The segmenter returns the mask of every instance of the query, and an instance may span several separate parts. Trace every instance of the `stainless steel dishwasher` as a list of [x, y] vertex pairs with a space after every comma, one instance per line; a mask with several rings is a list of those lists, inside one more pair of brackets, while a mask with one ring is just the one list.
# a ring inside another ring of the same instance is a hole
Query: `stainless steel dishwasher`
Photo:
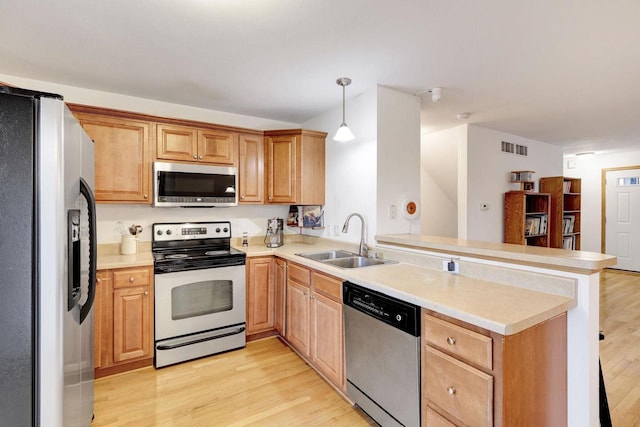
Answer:
[[420, 426], [420, 311], [419, 307], [378, 292], [344, 281], [343, 288], [347, 390], [347, 394], [357, 405], [382, 426]]

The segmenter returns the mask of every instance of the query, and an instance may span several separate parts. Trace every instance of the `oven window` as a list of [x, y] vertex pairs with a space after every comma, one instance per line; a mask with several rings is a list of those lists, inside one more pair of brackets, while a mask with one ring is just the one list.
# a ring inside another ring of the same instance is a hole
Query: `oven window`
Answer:
[[208, 280], [180, 286], [173, 288], [171, 292], [171, 315], [173, 320], [177, 320], [211, 314], [231, 310], [233, 307], [233, 283], [229, 280]]

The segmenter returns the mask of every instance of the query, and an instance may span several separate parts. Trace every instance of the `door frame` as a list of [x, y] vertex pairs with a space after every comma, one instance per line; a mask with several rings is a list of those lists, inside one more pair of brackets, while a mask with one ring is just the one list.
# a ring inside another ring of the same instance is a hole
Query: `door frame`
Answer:
[[605, 218], [606, 210], [606, 173], [609, 172], [627, 170], [640, 169], [640, 165], [636, 165], [634, 166], [625, 166], [609, 168], [603, 168], [601, 178], [601, 242], [601, 253], [605, 254], [606, 244], [606, 216]]

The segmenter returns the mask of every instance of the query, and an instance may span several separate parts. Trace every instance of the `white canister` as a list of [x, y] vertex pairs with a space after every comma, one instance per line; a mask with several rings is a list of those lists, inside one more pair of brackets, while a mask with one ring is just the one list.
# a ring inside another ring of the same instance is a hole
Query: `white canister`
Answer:
[[136, 236], [131, 235], [127, 234], [123, 234], [121, 240], [120, 250], [121, 254], [126, 255], [135, 254], [137, 251], [137, 240]]

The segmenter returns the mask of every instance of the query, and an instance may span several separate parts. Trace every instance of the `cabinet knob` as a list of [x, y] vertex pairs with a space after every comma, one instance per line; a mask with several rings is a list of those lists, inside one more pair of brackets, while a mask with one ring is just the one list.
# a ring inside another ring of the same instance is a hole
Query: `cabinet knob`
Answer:
[[315, 295], [311, 295], [310, 298], [311, 299], [315, 299]]
[[456, 394], [456, 388], [454, 387], [448, 387], [447, 389], [447, 393], [452, 396]]
[[457, 340], [453, 337], [448, 337], [447, 340], [446, 340], [449, 345], [455, 345], [456, 341]]
[[132, 283], [136, 280], [134, 278], [132, 275], [129, 279], [129, 282]]
[[193, 159], [196, 159], [197, 161], [197, 155], [195, 155], [194, 154]]
[[146, 194], [143, 195], [144, 199], [148, 199], [148, 195]]
[[309, 295], [308, 294], [308, 292], [304, 291], [303, 294], [305, 296]]
[[241, 200], [244, 200], [245, 198], [244, 194], [243, 196], [242, 194], [240, 197]]
[[270, 197], [269, 195], [268, 200], [271, 201], [272, 199], [271, 195]]
[[100, 284], [101, 283], [101, 279], [99, 277], [96, 281], [97, 284]]
[[201, 160], [203, 159], [203, 156], [201, 155], [197, 158]]
[[147, 291], [145, 291], [144, 294], [146, 296], [148, 296], [149, 292]]

